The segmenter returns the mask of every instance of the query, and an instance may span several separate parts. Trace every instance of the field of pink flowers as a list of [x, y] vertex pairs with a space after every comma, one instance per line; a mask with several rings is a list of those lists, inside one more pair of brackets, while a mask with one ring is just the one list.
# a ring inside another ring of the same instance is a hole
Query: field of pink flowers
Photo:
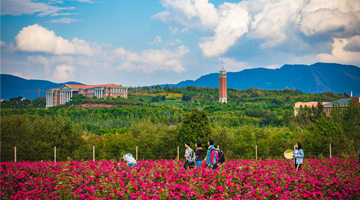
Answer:
[[360, 198], [360, 166], [356, 157], [348, 159], [337, 158], [318, 160], [320, 159], [306, 159], [303, 168], [298, 172], [293, 170], [293, 165], [287, 160], [229, 160], [216, 170], [209, 170], [204, 166], [200, 169], [183, 170], [181, 162], [161, 160], [151, 161], [138, 161], [138, 167], [129, 168], [122, 162], [107, 161], [85, 162], [74, 161], [70, 162], [7, 162], [1, 163], [1, 199], [356, 199]]

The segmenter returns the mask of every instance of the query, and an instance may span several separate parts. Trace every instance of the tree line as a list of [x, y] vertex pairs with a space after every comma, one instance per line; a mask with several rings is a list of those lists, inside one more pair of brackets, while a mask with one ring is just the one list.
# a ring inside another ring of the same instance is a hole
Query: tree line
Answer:
[[[28, 114], [14, 114], [1, 116], [1, 143], [2, 161], [9, 161], [13, 159], [13, 147], [17, 146], [18, 160], [53, 160], [53, 147], [57, 146], [58, 160], [86, 160], [92, 158], [92, 146], [96, 147], [96, 160], [111, 159], [119, 160], [123, 154], [129, 152], [135, 154], [135, 147], [138, 146], [139, 159], [176, 159], [177, 152], [176, 147], [180, 146], [180, 156], [183, 155], [185, 141], [189, 141], [194, 149], [194, 143], [199, 140], [203, 142], [206, 149], [206, 141], [211, 137], [224, 152], [227, 158], [237, 158], [248, 159], [255, 158], [255, 146], [257, 144], [258, 158], [281, 158], [285, 149], [292, 149], [295, 142], [301, 142], [307, 157], [314, 157], [321, 158], [329, 155], [328, 144], [332, 143], [332, 155], [345, 157], [355, 153], [360, 143], [360, 105], [354, 102], [344, 108], [338, 105], [333, 108], [332, 117], [327, 117], [318, 109], [309, 115], [311, 123], [302, 130], [296, 127], [293, 131], [288, 127], [259, 127], [252, 125], [229, 126], [229, 118], [211, 123], [211, 118], [206, 110], [194, 108], [190, 112], [185, 112], [179, 123], [173, 125], [162, 122], [153, 122], [148, 118], [138, 118], [138, 121], [132, 120], [128, 126], [112, 132], [108, 131], [101, 134], [96, 134], [88, 131], [72, 117], [80, 117], [74, 113], [87, 115], [80, 109], [69, 110], [59, 109], [59, 113], [52, 115]], [[134, 107], [130, 110], [116, 110], [113, 116], [120, 115], [129, 116], [153, 111], [146, 108]], [[108, 112], [103, 112], [106, 108], [92, 110], [93, 118], [100, 118], [104, 117], [109, 120]], [[63, 115], [62, 112], [74, 112], [70, 115]], [[297, 123], [296, 120], [288, 122]], [[160, 108], [166, 110], [165, 106]]]
[[[316, 101], [331, 102], [343, 98], [349, 98], [350, 96], [346, 93], [340, 94], [336, 94], [332, 92], [326, 92], [317, 94], [308, 94], [304, 93], [297, 89], [266, 90], [257, 88], [242, 89], [238, 89], [228, 88], [227, 91], [228, 97], [228, 101], [231, 102], [241, 103], [242, 102], [258, 102], [263, 101], [270, 102], [274, 103], [278, 105], [285, 105], [289, 104], [292, 105], [296, 102], [303, 101], [303, 102]], [[147, 86], [129, 89], [129, 96], [139, 93], [143, 94], [176, 93], [183, 95], [182, 100], [185, 101], [195, 100], [200, 101], [218, 101], [219, 97], [219, 89], [217, 88], [204, 87], [190, 86], [180, 88], [167, 86], [163, 86], [165, 87], [157, 86], [147, 87]], [[156, 100], [158, 101], [164, 96], [157, 96]]]

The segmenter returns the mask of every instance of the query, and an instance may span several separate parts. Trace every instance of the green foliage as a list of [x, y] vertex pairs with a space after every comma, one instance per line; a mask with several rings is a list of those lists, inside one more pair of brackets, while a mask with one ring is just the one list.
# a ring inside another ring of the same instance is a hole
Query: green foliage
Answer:
[[255, 133], [253, 133], [251, 128], [249, 127], [244, 127], [239, 131], [238, 136], [235, 141], [234, 149], [236, 153], [235, 157], [244, 159], [245, 158], [250, 158], [254, 157], [255, 151], [256, 140]]
[[211, 135], [211, 129], [209, 121], [209, 119], [206, 112], [201, 110], [199, 111], [198, 109], [194, 108], [191, 113], [187, 114], [185, 118], [184, 118], [179, 131], [178, 140], [180, 144], [178, 145], [182, 148], [180, 149], [185, 149], [184, 146], [185, 142], [190, 142], [192, 146], [197, 141], [202, 141], [200, 142], [206, 146], [207, 144], [207, 140], [211, 138], [208, 137]]
[[104, 104], [110, 104], [125, 105], [136, 106], [143, 105], [143, 103], [137, 100], [129, 98], [130, 99], [125, 99], [120, 97], [116, 98], [115, 98], [108, 96], [105, 98], [90, 98], [81, 94], [79, 94], [77, 95], [72, 97], [70, 101], [65, 103], [66, 104], [62, 104], [55, 106], [51, 107], [51, 109], [56, 109], [73, 106], [74, 104], [75, 106], [78, 105], [87, 103]]
[[151, 102], [159, 102], [160, 101], [159, 98], [155, 97], [154, 96], [151, 100]]
[[191, 96], [189, 95], [184, 94], [182, 97], [182, 100], [186, 102], [186, 101], [190, 101], [191, 100]]
[[[110, 98], [91, 99], [80, 95], [73, 97], [71, 101], [63, 105], [44, 109], [30, 108], [30, 104], [24, 110], [24, 105], [19, 98], [11, 99], [12, 104], [7, 108], [1, 108], [1, 143], [2, 161], [13, 159], [13, 147], [18, 146], [18, 159], [39, 160], [53, 160], [53, 147], [57, 146], [58, 160], [83, 160], [92, 159], [92, 147], [96, 146], [96, 159], [120, 159], [125, 152], [134, 154], [137, 145], [139, 159], [174, 159], [177, 154], [176, 149], [178, 145], [181, 149], [181, 156], [186, 141], [190, 142], [192, 147], [197, 140], [201, 141], [206, 149], [207, 140], [211, 138], [216, 142], [225, 153], [227, 158], [255, 158], [255, 145], [257, 145], [258, 158], [281, 157], [286, 149], [292, 149], [295, 142], [302, 142], [306, 157], [329, 157], [329, 142], [333, 148], [333, 155], [344, 156], [353, 153], [360, 143], [360, 105], [353, 101], [350, 106], [344, 107], [337, 105], [333, 110], [331, 118], [325, 116], [320, 101], [317, 107], [301, 108], [298, 116], [294, 117], [293, 104], [297, 101], [319, 101], [329, 97], [337, 99], [342, 97], [334, 93], [314, 94], [304, 94], [296, 90], [264, 90], [253, 88], [246, 90], [228, 89], [229, 103], [225, 104], [219, 103], [217, 99], [218, 90], [214, 88], [203, 88], [191, 86], [182, 88], [160, 87], [145, 87], [129, 90], [132, 92], [141, 91], [155, 94], [162, 93], [153, 97], [159, 100], [164, 97], [163, 93], [181, 93], [190, 97], [187, 101], [165, 99], [156, 105], [150, 103], [151, 97], [141, 95], [138, 100], [134, 99]], [[84, 103], [118, 104], [118, 107], [93, 109], [79, 107]], [[303, 134], [299, 128], [303, 128]]]
[[48, 117], [49, 116], [42, 117], [35, 115], [33, 120], [29, 120], [29, 118], [23, 115], [14, 115], [7, 117], [2, 117], [1, 122], [1, 144], [2, 160], [9, 160], [13, 154], [12, 152], [14, 147], [17, 147], [18, 160], [24, 159], [31, 160], [53, 160], [53, 149], [55, 145], [59, 153], [58, 155], [59, 159], [66, 159], [69, 155], [70, 157], [83, 141], [80, 137], [82, 133], [82, 129], [79, 125], [75, 125], [68, 119], [60, 116]]
[[36, 108], [45, 108], [46, 104], [46, 98], [44, 97], [39, 97], [31, 101], [20, 96], [18, 97], [9, 99], [9, 101], [3, 100], [5, 101], [1, 102], [1, 108], [8, 108], [17, 109]]

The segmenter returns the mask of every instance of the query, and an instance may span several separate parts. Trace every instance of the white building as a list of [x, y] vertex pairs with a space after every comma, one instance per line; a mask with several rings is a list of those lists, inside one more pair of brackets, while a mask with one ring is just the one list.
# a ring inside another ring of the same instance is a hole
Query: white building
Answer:
[[98, 98], [102, 98], [111, 97], [117, 98], [119, 96], [123, 98], [127, 99], [127, 92], [128, 88], [123, 86], [114, 84], [92, 85], [70, 85], [66, 84], [61, 87], [48, 90], [46, 90], [46, 107], [57, 106], [55, 105], [63, 104], [71, 100], [72, 97], [81, 94], [91, 98], [95, 96]]

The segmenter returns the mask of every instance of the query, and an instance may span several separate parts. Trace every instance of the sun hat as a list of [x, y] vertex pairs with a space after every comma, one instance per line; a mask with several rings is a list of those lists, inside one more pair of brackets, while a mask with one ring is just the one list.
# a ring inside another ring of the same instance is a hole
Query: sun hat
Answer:
[[288, 159], [293, 159], [293, 150], [286, 150], [284, 153], [284, 157]]

